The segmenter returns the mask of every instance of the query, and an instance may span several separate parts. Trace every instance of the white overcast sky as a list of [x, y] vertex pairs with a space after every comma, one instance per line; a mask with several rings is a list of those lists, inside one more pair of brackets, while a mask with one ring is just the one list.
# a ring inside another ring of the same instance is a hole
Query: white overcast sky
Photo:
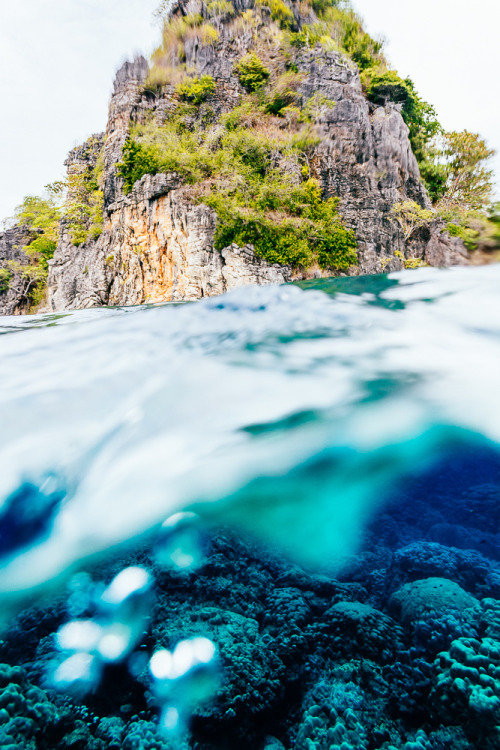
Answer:
[[[160, 0], [0, 0], [0, 219], [11, 214], [24, 195], [42, 192], [44, 185], [65, 175], [63, 164], [67, 151], [93, 133], [104, 130], [114, 72], [123, 60], [138, 51], [150, 52], [159, 35], [151, 15]], [[500, 151], [500, 46], [498, 42], [500, 23], [500, 0], [392, 0], [354, 0], [355, 7], [366, 20], [368, 30], [387, 39], [386, 51], [394, 68], [403, 76], [410, 74], [422, 96], [434, 104], [446, 129], [468, 129], [482, 133], [491, 145]], [[497, 156], [495, 173], [500, 174], [500, 160]]]

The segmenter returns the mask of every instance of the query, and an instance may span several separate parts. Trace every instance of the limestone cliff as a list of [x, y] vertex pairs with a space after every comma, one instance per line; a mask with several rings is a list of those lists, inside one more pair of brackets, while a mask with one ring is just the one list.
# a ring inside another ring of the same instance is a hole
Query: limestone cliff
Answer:
[[[145, 175], [126, 196], [116, 168], [132, 124], [154, 118], [160, 123], [169, 118], [175, 96], [175, 86], [167, 86], [155, 93], [144, 87], [149, 65], [142, 57], [121, 67], [115, 79], [103, 149], [104, 226], [100, 237], [75, 247], [68, 226], [62, 222], [60, 240], [49, 269], [47, 310], [59, 310], [102, 305], [123, 305], [176, 300], [188, 300], [222, 293], [238, 285], [277, 283], [324, 274], [317, 266], [305, 271], [271, 263], [256, 256], [251, 246], [239, 247], [234, 244], [217, 251], [213, 246], [218, 215], [209, 207], [194, 199], [192, 186], [184, 184], [178, 173]], [[402, 268], [405, 257], [418, 258], [432, 265], [449, 265], [467, 262], [463, 243], [443, 232], [443, 226], [438, 220], [417, 231], [406, 243], [401, 228], [390, 213], [394, 203], [410, 199], [427, 209], [430, 205], [408, 137], [408, 131], [397, 105], [375, 106], [364, 97], [358, 67], [342, 53], [319, 46], [297, 50], [293, 68], [302, 76], [297, 95], [304, 104], [316, 93], [335, 103], [315, 120], [318, 142], [310, 162], [311, 173], [320, 181], [325, 197], [339, 196], [342, 222], [356, 233], [358, 262], [348, 273], [374, 273]], [[194, 35], [183, 44], [184, 66], [194, 76], [212, 76], [216, 86], [209, 105], [216, 116], [234, 109], [245, 92], [235, 71], [235, 64], [254, 43], [256, 32], [241, 26], [237, 29], [222, 18], [218, 24], [218, 40], [204, 43]], [[67, 162], [70, 171], [75, 162], [87, 159], [91, 167], [95, 167], [96, 150], [75, 150]], [[176, 13], [180, 16], [204, 10], [200, 1], [179, 4]], [[279, 53], [277, 46], [269, 43], [263, 52], [272, 67]], [[298, 5], [292, 3], [297, 29], [303, 22]], [[238, 0], [233, 6], [239, 11], [254, 4], [250, 0]], [[261, 22], [264, 28], [269, 20], [264, 12]]]
[[29, 242], [33, 235], [26, 227], [15, 226], [0, 233], [0, 315], [10, 315], [23, 314], [29, 312], [28, 292], [30, 280], [23, 277], [23, 269], [29, 265], [29, 259], [22, 249]]

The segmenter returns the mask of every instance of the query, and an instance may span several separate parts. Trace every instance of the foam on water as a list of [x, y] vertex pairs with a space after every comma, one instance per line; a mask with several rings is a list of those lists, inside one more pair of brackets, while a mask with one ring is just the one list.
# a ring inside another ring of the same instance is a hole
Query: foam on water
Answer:
[[[418, 466], [424, 467], [455, 445], [497, 444], [500, 438], [498, 370], [500, 362], [500, 266], [478, 269], [420, 270], [379, 277], [308, 282], [300, 286], [245, 288], [194, 304], [88, 311], [2, 320], [0, 343], [0, 541], [8, 536], [9, 544], [2, 547], [0, 589], [3, 597], [31, 590], [68, 571], [72, 565], [163, 522], [171, 514], [189, 509], [217, 523], [221, 521], [243, 526], [302, 559], [317, 564], [339, 560], [352, 551], [378, 503], [383, 489]], [[42, 518], [29, 526], [7, 526], [18, 513], [23, 488], [29, 487], [29, 503], [38, 502]]]

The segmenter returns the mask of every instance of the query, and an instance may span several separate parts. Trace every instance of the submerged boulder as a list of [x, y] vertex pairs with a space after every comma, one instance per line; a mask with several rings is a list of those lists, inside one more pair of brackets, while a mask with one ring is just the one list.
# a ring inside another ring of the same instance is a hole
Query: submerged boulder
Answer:
[[461, 612], [468, 609], [474, 609], [479, 607], [479, 601], [453, 581], [442, 578], [429, 578], [406, 584], [392, 595], [389, 601], [389, 609], [394, 615], [405, 624], [409, 624], [419, 619], [427, 613], [434, 611], [443, 612], [449, 610], [457, 610]]

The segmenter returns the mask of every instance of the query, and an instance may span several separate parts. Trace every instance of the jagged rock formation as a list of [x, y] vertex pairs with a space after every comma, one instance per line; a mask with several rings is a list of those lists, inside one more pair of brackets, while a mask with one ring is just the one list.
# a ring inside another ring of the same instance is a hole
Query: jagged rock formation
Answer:
[[132, 62], [125, 62], [117, 72], [114, 83], [114, 88], [110, 104], [105, 140], [104, 159], [105, 168], [104, 187], [104, 196], [106, 205], [111, 205], [120, 195], [121, 184], [117, 182], [115, 165], [121, 160], [122, 148], [128, 135], [130, 122], [135, 109], [140, 107], [142, 96], [142, 85], [147, 75], [149, 68], [146, 58], [139, 56]]
[[[279, 283], [320, 274], [320, 270], [294, 271], [291, 267], [272, 265], [256, 256], [251, 246], [213, 249], [217, 216], [213, 210], [193, 200], [192, 188], [183, 184], [178, 174], [145, 175], [128, 195], [123, 194], [123, 182], [115, 170], [132, 124], [152, 116], [160, 123], [170, 116], [173, 88], [168, 86], [159, 97], [143, 89], [149, 66], [143, 57], [122, 66], [116, 76], [104, 142], [104, 229], [100, 237], [76, 248], [64, 223], [58, 248], [50, 265], [48, 285], [48, 310], [59, 310], [107, 304], [119, 305], [198, 298], [221, 293], [241, 284]], [[304, 102], [317, 93], [337, 103], [316, 124], [320, 141], [311, 160], [311, 172], [321, 183], [326, 197], [339, 195], [342, 221], [357, 234], [359, 266], [350, 273], [374, 273], [402, 268], [404, 257], [419, 258], [432, 265], [450, 265], [467, 262], [467, 254], [461, 241], [448, 236], [439, 221], [413, 235], [411, 242], [406, 244], [401, 229], [389, 212], [395, 203], [410, 199], [427, 209], [430, 205], [408, 137], [408, 130], [396, 105], [376, 106], [367, 101], [362, 91], [358, 68], [340, 53], [319, 47], [299, 50], [294, 62], [303, 79], [298, 92]], [[245, 94], [235, 71], [235, 64], [252, 45], [252, 34], [244, 29], [235, 34], [229, 25], [220, 24], [218, 42], [203, 45], [195, 37], [184, 44], [185, 66], [197, 76], [212, 75], [217, 87], [210, 104], [216, 115], [232, 110]], [[200, 2], [180, 3], [177, 13], [200, 12]], [[76, 150], [69, 156], [68, 169], [84, 152]], [[236, 11], [254, 5], [250, 1], [235, 2]], [[271, 49], [266, 53], [271, 63], [278, 52]], [[293, 5], [296, 21], [300, 25], [299, 11]]]
[[104, 304], [119, 305], [139, 304], [145, 301], [193, 299], [220, 294], [230, 288], [247, 284], [281, 283], [292, 280], [292, 272], [289, 268], [271, 265], [256, 256], [251, 248], [228, 247], [220, 253], [213, 249], [216, 215], [205, 205], [193, 205], [176, 175], [146, 175], [135, 187], [130, 196], [123, 196], [111, 205], [103, 234], [96, 243], [88, 243], [76, 252], [68, 236], [64, 235], [52, 263], [50, 288], [52, 309], [78, 308]]
[[[295, 276], [291, 268], [268, 263], [254, 254], [252, 247], [231, 246], [218, 253], [213, 247], [216, 219], [214, 211], [203, 205], [197, 205], [189, 199], [189, 189], [183, 188], [181, 179], [175, 174], [146, 176], [137, 183], [129, 196], [123, 195], [122, 182], [116, 175], [116, 165], [121, 159], [121, 151], [128, 134], [131, 119], [143, 117], [151, 108], [150, 96], [144, 93], [142, 85], [149, 69], [145, 58], [138, 58], [132, 63], [125, 63], [116, 76], [104, 146], [105, 175], [104, 180], [105, 224], [103, 233], [97, 242], [89, 242], [76, 250], [65, 227], [49, 273], [49, 309], [56, 310], [103, 305], [128, 305], [151, 301], [195, 299], [220, 294], [236, 286], [288, 282]], [[231, 83], [227, 96], [220, 95], [221, 104], [228, 110], [238, 102], [241, 90], [231, 62], [224, 59], [225, 78]], [[201, 49], [201, 56], [205, 61], [202, 72], [219, 73], [218, 81], [223, 80], [222, 57], [213, 46]], [[161, 117], [164, 101], [155, 102], [155, 109]], [[72, 156], [81, 160], [82, 151], [77, 149]], [[209, 50], [211, 60], [204, 59]], [[66, 163], [70, 170], [71, 158]]]
[[[23, 251], [23, 247], [32, 239], [32, 233], [24, 227], [15, 226], [0, 233], [0, 315], [10, 315], [28, 313], [27, 284], [20, 271], [21, 267], [29, 265], [29, 258]], [[2, 269], [5, 273], [5, 280], [2, 280]], [[11, 262], [15, 264], [13, 269]]]

